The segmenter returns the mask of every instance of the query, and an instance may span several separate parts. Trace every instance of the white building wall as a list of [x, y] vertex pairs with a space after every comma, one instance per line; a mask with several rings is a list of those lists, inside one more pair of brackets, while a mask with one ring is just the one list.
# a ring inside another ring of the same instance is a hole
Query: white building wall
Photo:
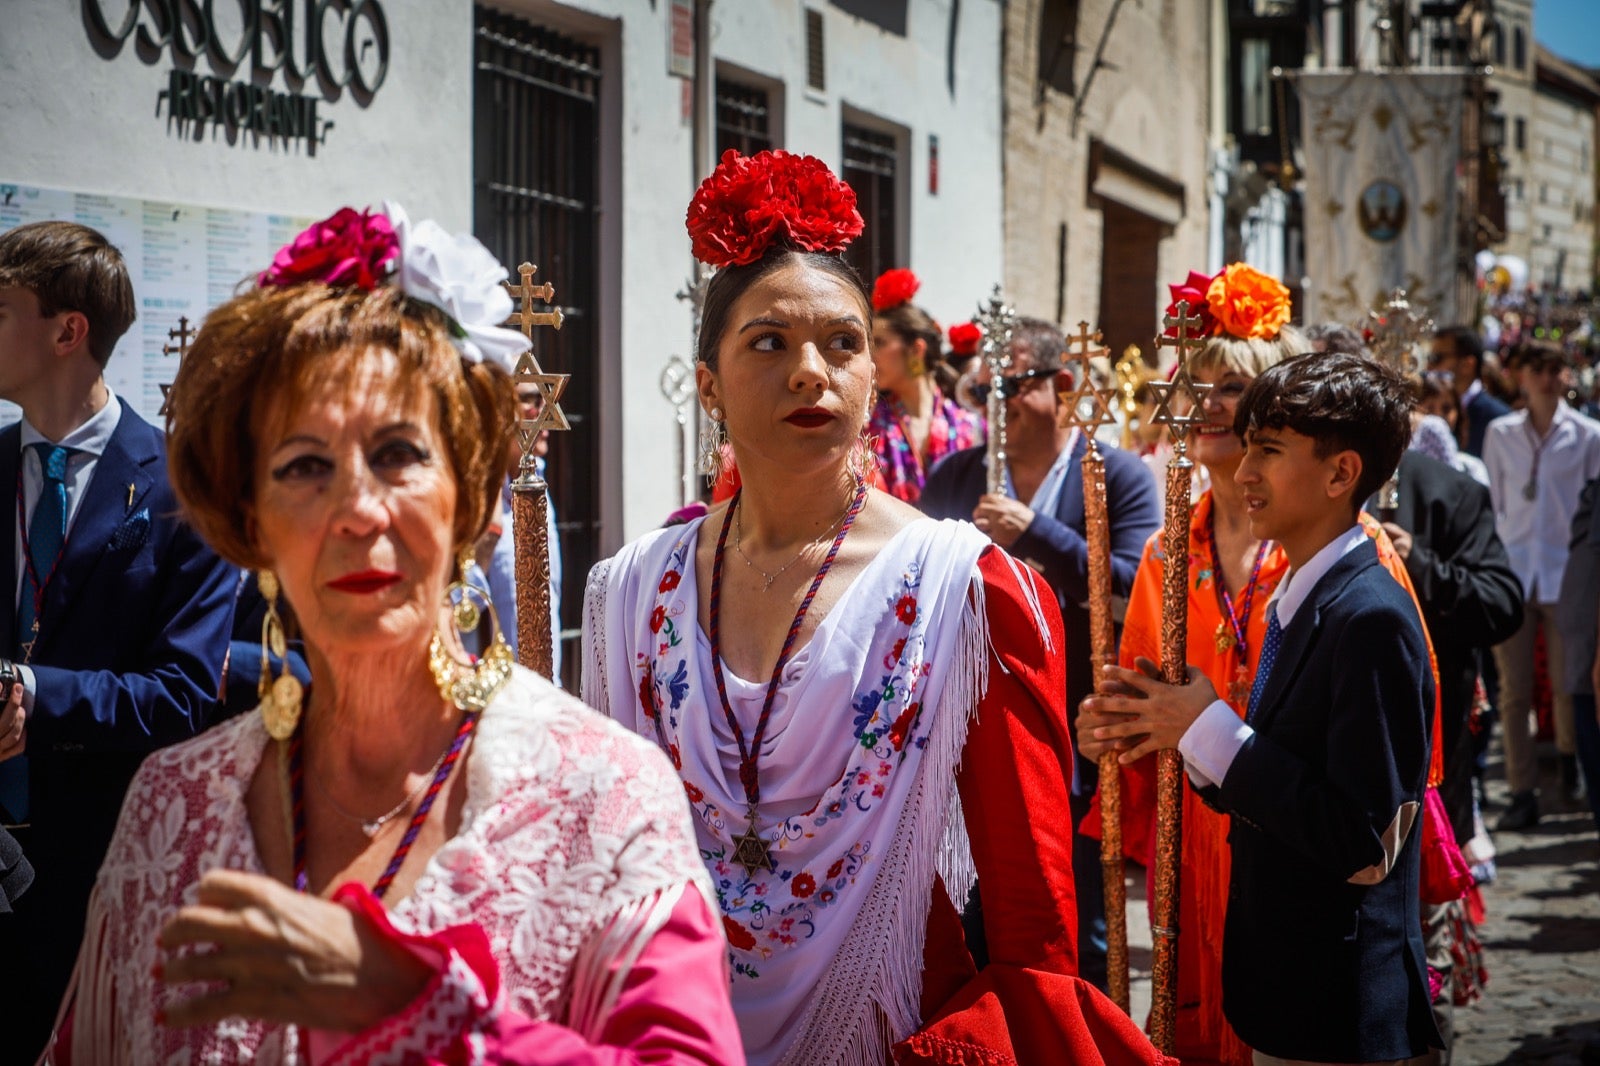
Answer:
[[1530, 283], [1537, 287], [1558, 286], [1563, 290], [1588, 290], [1593, 277], [1595, 246], [1595, 108], [1540, 85], [1534, 95], [1527, 212], [1530, 253]]
[[[925, 284], [917, 301], [946, 323], [969, 315], [1002, 274], [999, 60], [1000, 6], [997, 0], [918, 0], [910, 5], [907, 34], [900, 37], [816, 0], [716, 0], [711, 9], [713, 59], [727, 74], [772, 84], [780, 127], [773, 130], [776, 146], [817, 156], [837, 171], [842, 161], [842, 120], [884, 123], [905, 133], [904, 253]], [[596, 360], [614, 406], [603, 415], [617, 449], [607, 457], [606, 552], [658, 525], [678, 504], [674, 410], [659, 392], [658, 377], [670, 356], [691, 357], [691, 310], [675, 296], [693, 270], [683, 215], [694, 190], [691, 123], [685, 111], [682, 82], [668, 73], [671, 4], [641, 0], [507, 0], [500, 8], [581, 36], [612, 41], [620, 63], [605, 60], [604, 79], [621, 85], [602, 124], [602, 158], [615, 147], [621, 176], [613, 174], [619, 199], [606, 204], [620, 219], [618, 249], [601, 261], [602, 321], [616, 323], [614, 347], [604, 341]], [[826, 91], [806, 88], [805, 7], [823, 12]], [[940, 181], [937, 196], [928, 189], [928, 134], [939, 139]], [[946, 52], [952, 30], [956, 41], [955, 92], [946, 83]]]
[[[452, 229], [466, 229], [471, 223], [471, 105], [472, 21], [470, 0], [380, 0], [389, 28], [388, 74], [368, 106], [360, 107], [346, 89], [337, 102], [320, 101], [317, 115], [335, 123], [313, 157], [300, 146], [233, 144], [208, 130], [199, 142], [171, 127], [157, 101], [175, 64], [169, 49], [149, 64], [141, 58], [134, 31], [113, 58], [102, 58], [93, 47], [85, 13], [93, 5], [112, 23], [120, 22], [130, 0], [5, 0], [0, 6], [0, 182], [294, 215], [323, 215], [344, 204], [366, 205], [397, 198], [414, 217], [433, 217]], [[241, 23], [238, 4], [214, 3], [219, 24], [229, 36]], [[329, 45], [342, 54], [337, 11], [325, 19]], [[196, 73], [213, 74], [207, 58], [199, 59]], [[286, 88], [281, 71], [269, 86], [281, 92]], [[313, 83], [299, 91], [320, 96]], [[247, 70], [227, 80], [245, 80]]]

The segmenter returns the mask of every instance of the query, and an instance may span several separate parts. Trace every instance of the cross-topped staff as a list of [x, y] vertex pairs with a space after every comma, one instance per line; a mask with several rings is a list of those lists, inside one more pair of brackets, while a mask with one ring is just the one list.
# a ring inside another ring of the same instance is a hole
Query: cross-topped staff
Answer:
[[[688, 461], [692, 433], [691, 412], [697, 409], [692, 354], [690, 361], [675, 355], [669, 358], [660, 375], [659, 384], [662, 395], [674, 408], [675, 423], [678, 429], [676, 453], [679, 488], [679, 507], [686, 507], [694, 497], [695, 468]], [[691, 308], [691, 353], [697, 344], [701, 326], [705, 295], [713, 271], [697, 262], [695, 273], [675, 295], [678, 300], [689, 303]]]
[[[1196, 384], [1188, 372], [1192, 329], [1197, 336], [1203, 320], [1188, 314], [1188, 301], [1177, 302], [1177, 315], [1167, 314], [1162, 323], [1174, 336], [1157, 335], [1155, 346], [1175, 348], [1177, 360], [1171, 380], [1151, 382], [1159, 403], [1152, 421], [1169, 428], [1174, 450], [1168, 465], [1163, 536], [1165, 563], [1162, 596], [1162, 671], [1165, 682], [1179, 686], [1187, 682], [1186, 650], [1192, 462], [1186, 454], [1189, 429], [1205, 421], [1200, 405], [1211, 386]], [[1157, 752], [1156, 882], [1152, 926], [1154, 937], [1150, 1034], [1154, 1045], [1165, 1054], [1173, 1053], [1177, 976], [1177, 949], [1183, 774], [1181, 755], [1174, 749]]]
[[[178, 355], [180, 367], [191, 341], [196, 335], [198, 331], [190, 327], [186, 316], [180, 316], [178, 326], [168, 330], [169, 339], [177, 342], [164, 345], [161, 350], [164, 356]], [[158, 413], [162, 418], [168, 415], [170, 407], [172, 383], [164, 383], [160, 386], [162, 394], [162, 403]]]
[[[1111, 405], [1117, 390], [1096, 388], [1089, 370], [1092, 357], [1106, 354], [1100, 331], [1089, 334], [1087, 322], [1080, 321], [1077, 334], [1068, 338], [1067, 356], [1080, 362], [1081, 371], [1076, 390], [1061, 393], [1061, 426], [1079, 429], [1086, 439], [1086, 451], [1082, 462], [1087, 550], [1091, 661], [1097, 694], [1105, 694], [1100, 683], [1105, 667], [1114, 662], [1114, 621], [1112, 615], [1111, 555], [1104, 458], [1095, 434], [1103, 427], [1117, 425]], [[1101, 858], [1106, 911], [1108, 983], [1112, 1000], [1125, 1012], [1130, 1010], [1125, 881], [1121, 816], [1120, 771], [1116, 752], [1108, 751], [1099, 758], [1099, 788], [1102, 812]]]
[[532, 281], [537, 267], [524, 261], [519, 267], [520, 284], [505, 283], [506, 290], [519, 305], [505, 323], [522, 331], [531, 347], [519, 358], [512, 375], [516, 385], [531, 384], [540, 393], [541, 403], [536, 416], [519, 420], [517, 431], [521, 454], [518, 476], [512, 481], [512, 499], [519, 662], [524, 666], [549, 678], [553, 668], [552, 625], [550, 595], [550, 565], [548, 484], [538, 472], [534, 450], [542, 431], [571, 429], [559, 403], [571, 375], [545, 373], [533, 352], [533, 328], [540, 326], [561, 327], [564, 315], [558, 305], [545, 313], [533, 310], [536, 300], [550, 305], [556, 296], [551, 282], [535, 286]]
[[973, 320], [982, 330], [981, 355], [990, 372], [990, 385], [986, 406], [988, 426], [986, 448], [988, 471], [987, 492], [992, 495], [1005, 495], [1007, 478], [1005, 397], [1002, 391], [1005, 371], [1012, 366], [1010, 343], [1016, 319], [1015, 310], [1003, 301], [1001, 288], [997, 283], [987, 304], [981, 306]]

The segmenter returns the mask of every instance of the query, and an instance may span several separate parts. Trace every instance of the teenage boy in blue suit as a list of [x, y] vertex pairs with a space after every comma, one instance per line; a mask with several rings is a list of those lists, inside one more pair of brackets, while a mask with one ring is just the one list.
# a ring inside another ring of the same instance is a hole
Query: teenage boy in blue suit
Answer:
[[0, 991], [8, 1061], [30, 1061], [45, 1044], [81, 938], [88, 897], [133, 773], [148, 752], [196, 734], [209, 724], [217, 706], [233, 611], [235, 575], [182, 521], [168, 482], [162, 434], [111, 393], [102, 374], [113, 347], [135, 318], [134, 293], [120, 253], [95, 230], [68, 222], [41, 222], [0, 233], [0, 396], [22, 407], [23, 421], [0, 432], [0, 490], [16, 496], [15, 517], [0, 523], [0, 585], [11, 599], [0, 616], [0, 824], [10, 825], [36, 875], [35, 884], [0, 930]]
[[[1360, 506], [1395, 469], [1410, 437], [1410, 396], [1397, 372], [1360, 356], [1326, 354], [1290, 359], [1259, 376], [1239, 402], [1235, 427], [1247, 446], [1236, 480], [1245, 488], [1253, 535], [1281, 543], [1292, 568], [1274, 595], [1246, 721], [1241, 722], [1197, 671], [1187, 686], [1166, 686], [1140, 672], [1108, 668], [1108, 674], [1144, 697], [1110, 696], [1090, 700], [1096, 737], [1121, 741], [1125, 763], [1163, 747], [1180, 750], [1191, 782], [1211, 805], [1231, 816], [1232, 871], [1223, 948], [1223, 1012], [1259, 1062], [1390, 1063], [1420, 1058], [1442, 1045], [1431, 1013], [1419, 915], [1420, 813], [1428, 766], [1433, 684], [1423, 630], [1410, 595], [1378, 563], [1376, 549], [1356, 521]], [[1115, 724], [1098, 724], [1107, 713], [1132, 716]]]

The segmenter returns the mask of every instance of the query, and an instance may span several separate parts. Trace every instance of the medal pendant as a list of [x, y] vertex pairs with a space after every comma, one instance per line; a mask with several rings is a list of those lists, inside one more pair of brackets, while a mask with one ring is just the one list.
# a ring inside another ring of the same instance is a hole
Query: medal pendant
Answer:
[[1223, 622], [1219, 624], [1215, 634], [1215, 644], [1218, 654], [1226, 654], [1235, 646], [1235, 637], [1229, 629], [1227, 623]]
[[1522, 493], [1525, 500], [1534, 501], [1537, 496], [1537, 482], [1531, 479], [1523, 486]]
[[752, 812], [745, 833], [733, 839], [735, 849], [731, 861], [745, 869], [747, 876], [754, 876], [758, 870], [774, 871], [777, 865], [772, 857], [770, 843], [760, 835], [755, 826], [754, 812]]

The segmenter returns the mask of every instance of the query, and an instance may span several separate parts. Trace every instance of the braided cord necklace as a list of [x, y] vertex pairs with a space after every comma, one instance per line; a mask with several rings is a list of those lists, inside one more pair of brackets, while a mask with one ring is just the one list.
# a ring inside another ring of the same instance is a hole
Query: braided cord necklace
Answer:
[[[372, 888], [373, 896], [382, 900], [413, 846], [437, 798], [472, 735], [481, 716], [480, 711], [467, 711], [463, 716], [451, 743], [437, 764], [422, 799], [386, 868]], [[299, 893], [308, 891], [306, 860], [307, 831], [305, 814], [303, 745], [304, 741], [304, 720], [303, 716], [288, 744], [288, 774], [290, 781], [292, 840], [294, 887]], [[383, 817], [388, 821], [403, 806]], [[406, 802], [416, 797], [414, 792]]]
[[784, 670], [790, 658], [807, 613], [866, 499], [866, 485], [858, 480], [855, 493], [829, 549], [792, 621], [770, 679], [755, 730], [748, 742], [728, 697], [720, 645], [720, 602], [725, 551], [732, 518], [739, 502], [738, 494], [725, 513], [715, 550], [709, 606], [709, 638], [715, 682], [722, 709], [740, 751], [739, 774], [747, 802], [747, 825], [745, 833], [733, 840], [735, 848], [732, 860], [752, 875], [759, 869], [773, 870], [777, 866], [771, 854], [771, 843], [759, 834], [756, 824], [760, 794], [758, 760]]
[[1233, 649], [1237, 648], [1239, 676], [1230, 688], [1230, 698], [1237, 698], [1237, 692], [1243, 685], [1243, 674], [1248, 656], [1248, 628], [1260, 574], [1271, 544], [1267, 539], [1259, 543], [1251, 573], [1245, 588], [1241, 613], [1236, 613], [1233, 600], [1227, 590], [1218, 547], [1215, 526], [1215, 501], [1207, 516], [1207, 535], [1214, 586], [1223, 617], [1215, 633], [1216, 648], [1219, 654], [1226, 654]]

